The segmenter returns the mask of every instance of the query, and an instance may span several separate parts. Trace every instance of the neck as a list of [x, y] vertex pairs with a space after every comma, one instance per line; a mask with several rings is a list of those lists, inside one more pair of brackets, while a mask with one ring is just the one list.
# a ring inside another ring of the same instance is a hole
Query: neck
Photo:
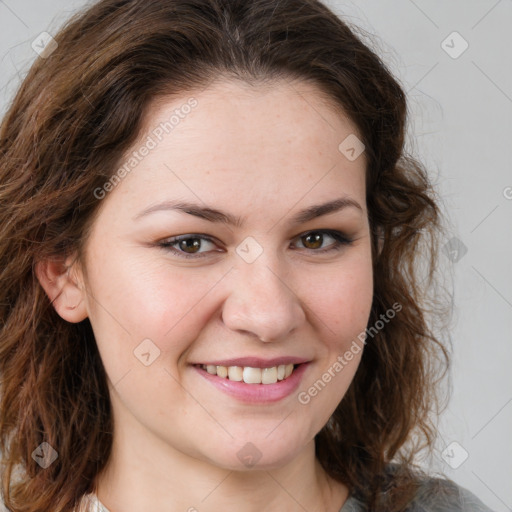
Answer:
[[329, 477], [315, 457], [314, 441], [310, 442], [295, 458], [283, 465], [272, 469], [236, 471], [220, 468], [207, 461], [199, 460], [172, 448], [156, 439], [146, 439], [134, 444], [132, 436], [116, 435], [114, 439], [113, 449], [107, 466], [96, 478], [96, 493], [100, 501], [112, 512], [132, 512], [149, 509], [153, 512], [162, 512], [170, 510], [181, 510], [189, 512], [202, 512], [222, 510], [226, 512], [254, 512], [263, 510], [281, 512], [338, 512], [348, 496], [348, 488]]

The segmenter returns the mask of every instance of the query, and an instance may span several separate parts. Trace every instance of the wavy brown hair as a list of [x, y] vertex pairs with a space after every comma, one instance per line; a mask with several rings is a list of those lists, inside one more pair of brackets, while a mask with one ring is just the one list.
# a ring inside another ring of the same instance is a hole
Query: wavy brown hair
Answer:
[[[241, 80], [249, 84], [297, 79], [312, 82], [355, 123], [365, 145], [367, 201], [372, 240], [375, 293], [368, 325], [374, 325], [391, 305], [398, 302], [403, 309], [366, 345], [356, 376], [327, 425], [316, 436], [316, 455], [328, 474], [347, 485], [352, 492], [369, 503], [369, 510], [402, 510], [415, 493], [418, 471], [414, 457], [422, 447], [431, 449], [437, 432], [430, 413], [439, 411], [439, 383], [449, 366], [448, 351], [427, 318], [442, 311], [433, 297], [441, 228], [441, 211], [424, 167], [404, 150], [407, 110], [404, 90], [358, 31], [316, 0], [102, 0], [74, 16], [55, 37], [58, 46], [51, 55], [36, 59], [2, 120], [0, 137], [0, 448], [3, 454], [2, 489], [6, 506], [14, 512], [71, 512], [85, 493], [95, 491], [95, 478], [108, 461], [113, 439], [113, 422], [106, 377], [88, 318], [77, 324], [66, 323], [56, 312], [34, 274], [36, 262], [78, 254], [82, 257], [84, 244], [101, 203], [92, 192], [110, 179], [144, 126], [145, 115], [154, 99], [184, 94], [222, 78]], [[40, 443], [47, 442], [59, 452], [55, 462], [43, 470], [31, 456]], [[398, 460], [393, 475], [385, 469]], [[418, 274], [418, 258], [423, 262], [423, 272]]]

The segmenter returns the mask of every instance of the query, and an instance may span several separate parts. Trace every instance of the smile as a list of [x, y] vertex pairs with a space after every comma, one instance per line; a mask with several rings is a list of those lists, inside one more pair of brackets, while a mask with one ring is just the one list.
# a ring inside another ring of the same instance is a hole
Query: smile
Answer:
[[262, 368], [246, 366], [228, 366], [206, 365], [199, 366], [210, 374], [232, 381], [241, 382], [248, 384], [274, 384], [287, 378], [291, 375], [294, 369], [294, 364], [289, 363], [266, 368]]
[[260, 404], [275, 402], [286, 398], [293, 394], [299, 386], [305, 372], [310, 365], [311, 362], [278, 364], [273, 366], [257, 367], [257, 362], [252, 360], [253, 366], [240, 366], [205, 364], [196, 364], [192, 366], [198, 375], [219, 391], [245, 403]]

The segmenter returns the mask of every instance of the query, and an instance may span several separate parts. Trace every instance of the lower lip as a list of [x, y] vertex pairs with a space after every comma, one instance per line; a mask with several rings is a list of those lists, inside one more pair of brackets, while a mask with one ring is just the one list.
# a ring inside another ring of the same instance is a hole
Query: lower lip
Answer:
[[220, 390], [227, 394], [236, 398], [241, 401], [249, 403], [266, 403], [279, 401], [291, 395], [298, 387], [305, 371], [309, 363], [302, 363], [296, 367], [290, 376], [285, 379], [274, 384], [248, 384], [242, 381], [234, 381], [211, 374], [198, 366], [194, 366], [194, 369], [205, 379]]

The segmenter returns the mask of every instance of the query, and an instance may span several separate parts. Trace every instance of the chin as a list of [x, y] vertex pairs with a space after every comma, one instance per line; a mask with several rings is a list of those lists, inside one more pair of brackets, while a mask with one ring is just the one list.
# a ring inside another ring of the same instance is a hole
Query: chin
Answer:
[[268, 470], [280, 468], [293, 461], [305, 447], [306, 443], [297, 443], [291, 444], [289, 438], [285, 445], [282, 439], [271, 441], [263, 437], [259, 440], [255, 439], [244, 443], [234, 440], [229, 448], [217, 456], [212, 454], [210, 461], [216, 466], [227, 470], [238, 471], [247, 471]]

